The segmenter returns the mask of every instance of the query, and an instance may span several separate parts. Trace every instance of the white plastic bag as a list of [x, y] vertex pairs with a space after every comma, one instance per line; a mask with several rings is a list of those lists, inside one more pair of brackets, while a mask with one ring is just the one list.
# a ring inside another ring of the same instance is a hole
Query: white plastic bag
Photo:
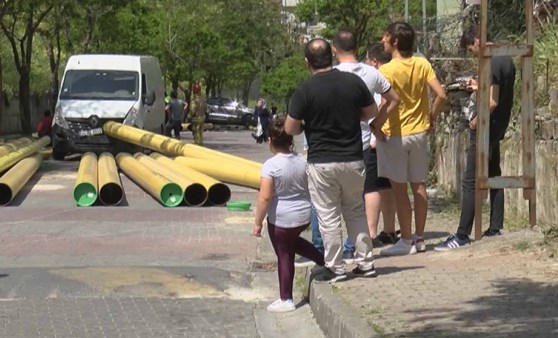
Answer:
[[263, 134], [263, 130], [259, 116], [258, 118], [257, 127], [255, 132], [254, 135], [257, 138], [261, 137]]

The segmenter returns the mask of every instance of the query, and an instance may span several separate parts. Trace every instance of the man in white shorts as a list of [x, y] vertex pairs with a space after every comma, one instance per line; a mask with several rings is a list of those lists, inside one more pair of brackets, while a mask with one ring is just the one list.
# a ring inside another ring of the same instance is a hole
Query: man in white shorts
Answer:
[[[426, 188], [426, 182], [428, 167], [428, 131], [432, 129], [446, 97], [445, 92], [438, 81], [430, 63], [425, 58], [413, 56], [415, 33], [411, 25], [403, 22], [396, 22], [389, 25], [382, 40], [385, 51], [392, 54], [392, 61], [381, 66], [380, 71], [389, 82], [401, 99], [398, 110], [389, 116], [381, 131], [386, 135], [385, 142], [377, 141], [378, 163], [378, 175], [390, 179], [395, 200], [397, 204], [397, 214], [401, 229], [401, 239], [394, 245], [381, 251], [380, 255], [407, 255], [425, 251], [424, 234], [428, 206]], [[414, 199], [415, 235], [412, 234], [412, 210], [407, 190], [408, 183], [410, 183]], [[431, 112], [429, 106], [428, 87], [436, 96]]]

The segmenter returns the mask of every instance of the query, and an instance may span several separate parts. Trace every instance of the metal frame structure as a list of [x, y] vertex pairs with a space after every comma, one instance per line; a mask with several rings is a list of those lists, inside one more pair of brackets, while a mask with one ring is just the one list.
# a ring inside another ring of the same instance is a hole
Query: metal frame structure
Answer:
[[[483, 201], [487, 199], [488, 189], [513, 188], [523, 189], [523, 198], [529, 201], [529, 222], [531, 226], [536, 226], [536, 175], [534, 125], [534, 101], [533, 62], [534, 42], [533, 19], [533, 0], [525, 0], [526, 43], [509, 45], [487, 44], [488, 0], [481, 0], [480, 7], [480, 40], [479, 67], [479, 89], [476, 162], [475, 213], [475, 240], [482, 238], [482, 213]], [[490, 108], [489, 110], [491, 78], [491, 60], [492, 56], [512, 56], [521, 57], [521, 129], [522, 151], [522, 176], [512, 176], [488, 177]]]

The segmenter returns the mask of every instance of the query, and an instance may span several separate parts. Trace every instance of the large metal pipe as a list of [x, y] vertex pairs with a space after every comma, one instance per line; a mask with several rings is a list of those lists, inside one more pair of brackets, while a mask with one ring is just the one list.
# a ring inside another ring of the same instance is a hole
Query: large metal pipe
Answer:
[[183, 198], [186, 204], [192, 206], [199, 206], [204, 204], [208, 198], [208, 190], [200, 183], [198, 183], [191, 179], [167, 167], [163, 164], [148, 156], [142, 153], [136, 153], [134, 156], [139, 162], [143, 164], [155, 173], [160, 175], [181, 186], [183, 190]]
[[19, 161], [39, 151], [43, 147], [50, 143], [50, 136], [45, 136], [40, 139], [25, 146], [23, 146], [12, 152], [4, 156], [0, 157], [0, 173], [11, 167]]
[[118, 205], [122, 201], [123, 195], [123, 190], [115, 161], [113, 156], [111, 153], [105, 152], [100, 155], [98, 159], [98, 176], [99, 198], [103, 205]]
[[11, 152], [15, 151], [19, 148], [30, 144], [33, 142], [30, 138], [24, 137], [26, 138], [20, 138], [2, 145], [0, 147], [0, 157], [8, 154]]
[[262, 164], [251, 160], [202, 147], [192, 144], [188, 144], [171, 138], [146, 131], [133, 127], [111, 121], [107, 121], [103, 126], [103, 132], [107, 135], [130, 143], [148, 148], [168, 155], [192, 157], [206, 159], [222, 162], [225, 158], [236, 165], [252, 166], [261, 171]]
[[40, 166], [42, 162], [42, 156], [39, 154], [35, 154], [20, 161], [8, 171], [0, 178], [0, 205], [8, 205], [34, 174]]
[[230, 188], [226, 185], [211, 177], [195, 170], [189, 167], [183, 166], [167, 157], [157, 153], [152, 153], [150, 156], [172, 170], [197, 182], [201, 183], [208, 191], [208, 203], [214, 205], [223, 205], [230, 200], [231, 194]]
[[97, 157], [93, 152], [88, 152], [82, 155], [73, 191], [73, 198], [77, 205], [84, 207], [93, 205], [96, 201], [98, 196], [98, 168]]
[[188, 157], [184, 157], [180, 156], [175, 158], [174, 161], [184, 166], [189, 167], [214, 178], [221, 181], [225, 182], [259, 189], [260, 185], [260, 171], [254, 167], [242, 166], [237, 167], [226, 165], [216, 165], [214, 161]]
[[178, 184], [174, 183], [163, 177], [150, 171], [150, 170], [131, 155], [127, 153], [119, 153], [116, 157], [116, 163], [121, 170], [136, 183], [160, 202], [165, 206], [170, 207], [177, 207], [182, 201], [183, 195], [182, 190]]

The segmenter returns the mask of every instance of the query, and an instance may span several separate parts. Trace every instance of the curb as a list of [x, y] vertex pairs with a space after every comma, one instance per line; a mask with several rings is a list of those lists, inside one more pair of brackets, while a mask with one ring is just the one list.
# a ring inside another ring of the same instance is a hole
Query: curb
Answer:
[[[380, 336], [362, 319], [358, 317], [360, 316], [335, 293], [331, 284], [312, 281], [309, 289], [309, 302], [311, 309], [318, 324], [326, 337], [331, 338], [371, 338]], [[308, 282], [311, 274], [307, 272], [306, 277]]]

